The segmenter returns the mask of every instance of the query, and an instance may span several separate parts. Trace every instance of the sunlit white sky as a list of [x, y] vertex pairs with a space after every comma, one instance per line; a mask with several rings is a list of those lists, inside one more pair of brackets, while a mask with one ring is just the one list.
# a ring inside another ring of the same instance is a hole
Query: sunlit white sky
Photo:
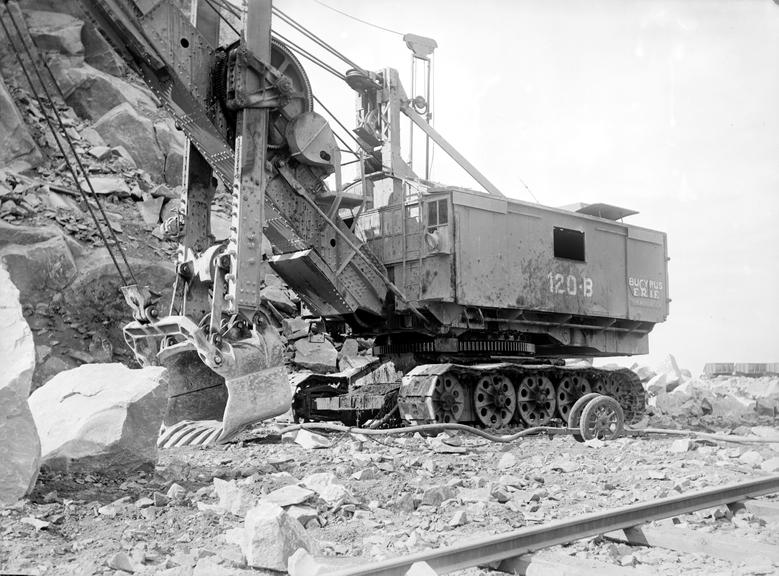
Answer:
[[[580, 3], [567, 0], [482, 1], [448, 0], [322, 0], [331, 6], [390, 29], [432, 37], [439, 43], [434, 58], [434, 124], [438, 130], [508, 196], [534, 201], [519, 180], [524, 181], [543, 205], [560, 206], [576, 202], [604, 202], [639, 210], [628, 222], [668, 232], [671, 314], [650, 336], [650, 363], [671, 352], [682, 366], [698, 374], [706, 361], [779, 362], [779, 38], [779, 5], [770, 0], [594, 0]], [[367, 69], [397, 68], [410, 92], [410, 53], [400, 36], [353, 21], [311, 0], [276, 0], [274, 4]], [[304, 61], [316, 95], [350, 127], [354, 121], [354, 93], [338, 80]], [[432, 179], [450, 184], [478, 187], [439, 150], [434, 157]], [[290, 36], [289, 29], [276, 20], [274, 27]], [[342, 71], [347, 66], [328, 59]]]

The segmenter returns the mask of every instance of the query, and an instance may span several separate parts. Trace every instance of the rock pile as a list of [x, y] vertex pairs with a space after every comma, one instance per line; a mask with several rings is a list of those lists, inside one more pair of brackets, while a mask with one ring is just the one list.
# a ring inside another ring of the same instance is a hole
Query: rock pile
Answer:
[[735, 376], [719, 376], [708, 378], [692, 376], [688, 370], [680, 370], [673, 356], [668, 356], [662, 364], [654, 369], [646, 367], [634, 367], [647, 390], [649, 409], [655, 418], [655, 424], [686, 425], [698, 425], [707, 424], [722, 427], [754, 424], [763, 419], [773, 420], [779, 411], [779, 376], [772, 375], [759, 377]]

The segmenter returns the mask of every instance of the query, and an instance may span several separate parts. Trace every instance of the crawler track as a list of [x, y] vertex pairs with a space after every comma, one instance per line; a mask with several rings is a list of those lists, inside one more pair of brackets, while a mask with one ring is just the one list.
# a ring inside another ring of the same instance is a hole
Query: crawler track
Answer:
[[402, 420], [412, 424], [443, 422], [474, 423], [491, 427], [505, 426], [511, 423], [532, 426], [544, 426], [557, 419], [567, 422], [569, 411], [578, 398], [590, 392], [595, 392], [615, 398], [624, 410], [626, 424], [633, 423], [640, 419], [645, 409], [645, 392], [637, 375], [626, 368], [608, 369], [501, 363], [476, 365], [432, 364], [417, 366], [403, 378], [398, 400]]

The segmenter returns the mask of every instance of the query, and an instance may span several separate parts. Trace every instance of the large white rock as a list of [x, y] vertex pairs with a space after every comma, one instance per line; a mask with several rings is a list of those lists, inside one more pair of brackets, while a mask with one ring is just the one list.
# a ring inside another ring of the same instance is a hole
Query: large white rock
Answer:
[[18, 291], [0, 258], [0, 356], [2, 363], [0, 374], [0, 506], [13, 504], [33, 487], [37, 478], [41, 449], [37, 431], [28, 403], [28, 399], [32, 377], [35, 366], [35, 348], [32, 334], [22, 314]]
[[240, 546], [249, 566], [256, 568], [275, 570], [282, 572], [287, 570], [288, 559], [300, 548], [314, 553], [316, 545], [300, 523], [289, 515], [278, 505], [261, 501], [247, 512], [243, 527], [227, 531], [226, 538]]
[[156, 461], [156, 441], [167, 400], [167, 378], [165, 368], [155, 367], [132, 370], [121, 364], [88, 364], [58, 374], [30, 396], [30, 406], [41, 438], [43, 463], [51, 467], [73, 470], [105, 470], [109, 469], [132, 470]]

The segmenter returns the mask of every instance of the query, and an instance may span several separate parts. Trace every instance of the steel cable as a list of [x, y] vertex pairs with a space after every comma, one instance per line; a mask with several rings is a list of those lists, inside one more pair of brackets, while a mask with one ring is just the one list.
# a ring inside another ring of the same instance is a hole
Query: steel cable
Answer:
[[326, 42], [310, 31], [276, 7], [273, 7], [273, 12], [288, 24], [317, 44], [356, 70], [366, 73], [366, 70], [344, 55]]

